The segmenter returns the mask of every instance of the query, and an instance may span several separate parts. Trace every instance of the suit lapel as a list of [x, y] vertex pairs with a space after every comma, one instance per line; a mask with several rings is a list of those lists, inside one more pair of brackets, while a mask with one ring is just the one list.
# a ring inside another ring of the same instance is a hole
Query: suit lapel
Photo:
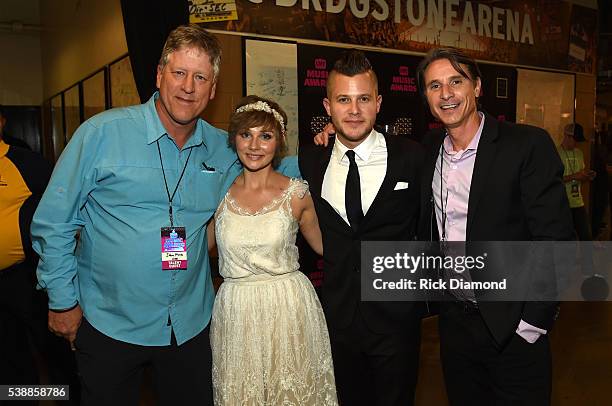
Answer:
[[315, 176], [311, 179], [309, 187], [312, 193], [319, 197], [323, 209], [327, 211], [328, 216], [332, 218], [342, 226], [347, 233], [352, 233], [352, 229], [336, 211], [327, 200], [322, 197], [322, 185], [326, 171], [330, 161], [334, 145], [334, 143], [330, 143], [319, 156], [315, 168]]
[[478, 204], [484, 192], [487, 179], [490, 173], [490, 169], [496, 158], [496, 152], [497, 146], [495, 142], [498, 136], [498, 123], [495, 118], [485, 113], [485, 122], [479, 143], [474, 166], [470, 188], [468, 207], [467, 225], [466, 234], [466, 240], [470, 241], [470, 234], [471, 228]]
[[445, 132], [440, 133], [436, 133], [429, 144], [429, 149], [426, 145], [427, 156], [424, 165], [424, 175], [422, 187], [422, 200], [423, 204], [427, 205], [431, 202], [432, 194], [432, 184], [435, 173], [435, 167], [439, 154], [440, 148], [445, 137]]
[[[434, 210], [432, 184], [435, 173], [435, 167], [441, 146], [446, 134], [446, 131], [433, 133], [432, 138], [425, 144], [427, 155], [424, 164], [421, 188], [421, 205], [422, 215], [426, 223], [424, 225], [428, 231], [426, 234], [430, 240], [439, 240], [436, 216]], [[426, 238], [424, 234], [422, 237]]]

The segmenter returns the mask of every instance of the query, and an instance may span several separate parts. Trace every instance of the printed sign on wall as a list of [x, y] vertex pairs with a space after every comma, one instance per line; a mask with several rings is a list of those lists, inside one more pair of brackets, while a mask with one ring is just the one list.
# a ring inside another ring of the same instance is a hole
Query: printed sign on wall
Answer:
[[596, 52], [597, 10], [574, 5], [567, 1], [551, 0], [504, 0], [494, 1], [424, 0], [393, 1], [389, 0], [302, 0], [235, 0], [237, 20], [206, 23], [207, 28], [248, 33], [318, 40], [409, 51], [424, 52], [435, 46], [451, 46], [464, 49], [470, 56], [482, 60], [593, 73], [595, 69], [594, 56]]

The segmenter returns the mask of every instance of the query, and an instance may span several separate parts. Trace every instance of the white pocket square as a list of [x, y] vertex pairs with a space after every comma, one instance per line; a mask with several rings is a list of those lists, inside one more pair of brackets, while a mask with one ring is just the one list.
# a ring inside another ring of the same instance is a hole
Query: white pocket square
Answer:
[[397, 182], [394, 188], [394, 190], [400, 190], [407, 189], [409, 185], [409, 183], [407, 182], [403, 182], [399, 181], [401, 182]]

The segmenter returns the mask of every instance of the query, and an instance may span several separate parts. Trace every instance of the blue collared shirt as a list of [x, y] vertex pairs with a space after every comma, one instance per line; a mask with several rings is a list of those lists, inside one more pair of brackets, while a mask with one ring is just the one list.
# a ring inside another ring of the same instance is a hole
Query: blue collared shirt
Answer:
[[[206, 239], [206, 227], [218, 204], [242, 168], [234, 152], [228, 146], [226, 133], [199, 119], [194, 132], [181, 150], [161, 124], [155, 108], [156, 93], [148, 102], [142, 105], [106, 111], [92, 118], [79, 127], [60, 158], [34, 217], [31, 228], [34, 248], [41, 258], [37, 271], [39, 285], [48, 291], [50, 309], [68, 308], [79, 302], [86, 318], [97, 330], [117, 340], [142, 345], [169, 345], [172, 329], [180, 345], [202, 331], [209, 322], [214, 298]], [[160, 148], [168, 186], [171, 194], [192, 150], [185, 172], [172, 203], [175, 226], [186, 226], [188, 270], [162, 271], [160, 229], [169, 225], [168, 201], [157, 144]], [[297, 176], [297, 165], [294, 159], [284, 162], [284, 172], [292, 176]], [[80, 231], [79, 244], [74, 237]]]

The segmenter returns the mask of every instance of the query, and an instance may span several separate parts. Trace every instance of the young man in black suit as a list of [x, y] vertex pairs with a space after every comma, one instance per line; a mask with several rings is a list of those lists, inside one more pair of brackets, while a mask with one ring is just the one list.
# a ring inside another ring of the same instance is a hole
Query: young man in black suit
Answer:
[[[562, 180], [563, 168], [551, 138], [544, 130], [531, 126], [499, 122], [493, 117], [478, 110], [477, 100], [481, 90], [481, 76], [476, 62], [454, 48], [439, 48], [429, 52], [419, 66], [417, 75], [420, 90], [426, 99], [432, 114], [443, 123], [444, 128], [430, 133], [425, 137], [426, 159], [422, 184], [420, 233], [421, 239], [437, 239], [451, 241], [506, 241], [571, 240], [573, 235], [571, 216]], [[557, 302], [480, 302], [473, 290], [449, 292], [450, 300], [442, 303], [439, 321], [443, 369], [450, 405], [549, 405], [551, 391], [551, 360], [548, 337], [557, 309]]]
[[373, 129], [383, 98], [379, 95], [376, 75], [364, 54], [354, 50], [346, 53], [336, 62], [328, 78], [327, 95], [323, 102], [336, 130], [336, 140], [324, 150], [314, 146], [300, 148], [299, 157], [300, 171], [309, 184], [323, 235], [324, 253], [324, 281], [322, 289], [322, 302], [329, 328], [339, 401], [344, 405], [413, 405], [417, 377], [420, 336], [420, 304], [405, 302], [365, 302], [360, 299], [360, 241], [414, 240], [418, 220], [420, 171], [423, 155], [421, 147], [405, 138], [384, 135]]

